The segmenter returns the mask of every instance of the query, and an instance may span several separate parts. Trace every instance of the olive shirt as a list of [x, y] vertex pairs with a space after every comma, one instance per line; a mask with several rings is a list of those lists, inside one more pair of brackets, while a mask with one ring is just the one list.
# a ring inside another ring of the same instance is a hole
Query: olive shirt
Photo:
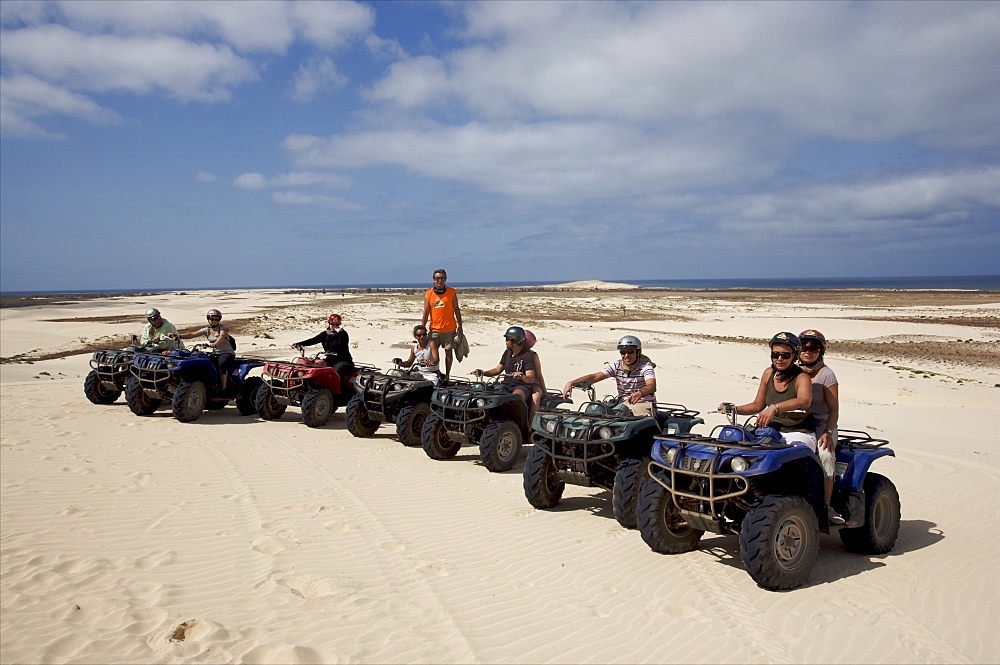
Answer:
[[[808, 410], [803, 413], [782, 413], [771, 418], [769, 424], [775, 427], [781, 431], [815, 433], [815, 420]], [[772, 371], [766, 386], [765, 403], [770, 406], [788, 400], [798, 398], [794, 377], [784, 391], [778, 391], [775, 386], [774, 381], [775, 372]]]

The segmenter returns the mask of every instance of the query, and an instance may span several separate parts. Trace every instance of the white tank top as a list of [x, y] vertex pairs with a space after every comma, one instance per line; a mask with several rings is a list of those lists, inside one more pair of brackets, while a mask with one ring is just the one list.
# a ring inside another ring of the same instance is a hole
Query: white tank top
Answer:
[[431, 354], [430, 343], [428, 343], [427, 347], [421, 350], [418, 345], [414, 345], [414, 365], [422, 372], [438, 372], [438, 364], [431, 365]]

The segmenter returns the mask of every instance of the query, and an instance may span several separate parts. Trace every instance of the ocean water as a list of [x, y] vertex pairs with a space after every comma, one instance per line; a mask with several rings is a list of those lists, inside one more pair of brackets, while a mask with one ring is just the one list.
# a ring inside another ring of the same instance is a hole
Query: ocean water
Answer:
[[[649, 288], [695, 289], [841, 289], [946, 290], [973, 290], [1000, 291], [1000, 275], [981, 276], [863, 277], [819, 278], [783, 278], [668, 279], [636, 280], [608, 278], [603, 281], [627, 283]], [[227, 289], [235, 290], [264, 288], [283, 289], [370, 289], [429, 288], [429, 282], [415, 283], [323, 284], [288, 285], [216, 286], [209, 285], [196, 287], [68, 290], [56, 291], [2, 292], [39, 294], [54, 293], [104, 293], [157, 292], [208, 289], [218, 290]], [[450, 281], [449, 285], [459, 288], [474, 288], [536, 286], [573, 281], [565, 278], [561, 280], [506, 282], [474, 282]]]

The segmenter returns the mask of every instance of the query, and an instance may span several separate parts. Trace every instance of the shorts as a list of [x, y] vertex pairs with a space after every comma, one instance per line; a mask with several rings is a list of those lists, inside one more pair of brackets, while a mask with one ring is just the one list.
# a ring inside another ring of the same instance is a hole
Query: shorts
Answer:
[[628, 405], [633, 415], [642, 417], [643, 416], [655, 417], [656, 413], [655, 402], [649, 401], [641, 401], [634, 403], [629, 403]]
[[805, 444], [819, 457], [825, 476], [829, 478], [834, 476], [836, 460], [835, 451], [828, 451], [818, 447], [816, 434], [812, 432], [806, 432], [790, 431], [781, 433], [786, 442], [790, 444]]
[[430, 331], [430, 340], [436, 342], [439, 348], [447, 350], [452, 350], [456, 347], [454, 341], [457, 330], [449, 332]]
[[506, 384], [513, 394], [517, 394], [527, 401], [531, 398], [536, 386], [532, 384]]
[[[833, 477], [835, 472], [836, 464], [836, 451], [838, 439], [838, 432], [835, 428], [830, 435], [834, 445], [834, 451], [828, 451], [822, 448], [817, 445], [817, 453], [820, 459], [825, 473], [827, 477]], [[817, 428], [816, 434], [817, 442], [826, 429], [826, 423], [822, 422]]]

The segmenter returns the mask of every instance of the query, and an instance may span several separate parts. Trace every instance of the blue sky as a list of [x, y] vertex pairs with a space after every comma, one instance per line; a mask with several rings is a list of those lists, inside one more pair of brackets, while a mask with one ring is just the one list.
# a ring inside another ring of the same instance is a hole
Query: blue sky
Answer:
[[1000, 262], [1000, 2], [736, 2], [371, 2], [4, 2], [0, 8], [0, 290], [172, 288], [426, 282], [435, 267], [445, 266], [454, 282], [997, 274]]

